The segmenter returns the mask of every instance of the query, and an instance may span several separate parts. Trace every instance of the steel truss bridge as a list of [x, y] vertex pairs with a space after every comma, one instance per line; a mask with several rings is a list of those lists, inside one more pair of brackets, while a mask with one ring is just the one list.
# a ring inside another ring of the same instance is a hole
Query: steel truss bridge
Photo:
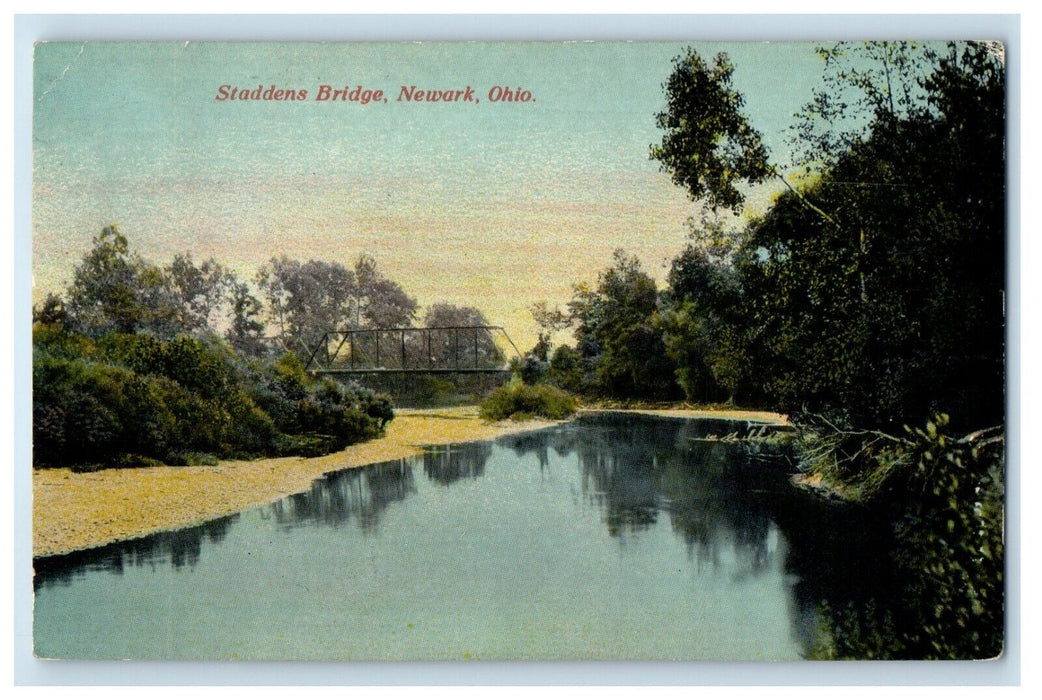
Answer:
[[301, 342], [306, 371], [318, 375], [443, 374], [510, 374], [509, 361], [522, 355], [501, 326], [440, 326], [435, 327], [406, 327], [332, 330], [325, 332], [311, 349]]

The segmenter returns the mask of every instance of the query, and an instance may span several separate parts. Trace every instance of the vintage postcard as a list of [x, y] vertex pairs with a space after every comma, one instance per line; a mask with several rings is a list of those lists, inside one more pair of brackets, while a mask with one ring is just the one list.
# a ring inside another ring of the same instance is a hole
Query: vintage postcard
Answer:
[[34, 50], [32, 135], [32, 463], [33, 651], [40, 659], [422, 661], [785, 661], [807, 659], [996, 659], [1005, 652], [1006, 48], [1000, 40], [877, 42], [40, 42]]

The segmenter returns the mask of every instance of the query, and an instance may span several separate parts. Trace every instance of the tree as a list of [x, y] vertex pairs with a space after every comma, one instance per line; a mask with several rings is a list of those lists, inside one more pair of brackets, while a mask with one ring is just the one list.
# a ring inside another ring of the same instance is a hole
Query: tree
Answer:
[[663, 87], [666, 93], [666, 110], [656, 115], [656, 125], [665, 132], [659, 145], [651, 145], [650, 158], [660, 161], [662, 170], [670, 173], [675, 184], [684, 188], [692, 200], [702, 200], [715, 212], [720, 206], [739, 214], [746, 197], [738, 188], [739, 184], [753, 185], [775, 177], [809, 208], [825, 220], [835, 225], [831, 216], [799, 192], [769, 160], [759, 132], [752, 127], [743, 113], [744, 97], [730, 86], [734, 68], [727, 54], [720, 52], [710, 65], [690, 46], [685, 53], [675, 58], [673, 71]]
[[538, 340], [536, 345], [531, 352], [539, 361], [544, 362], [548, 361], [554, 335], [570, 327], [574, 320], [557, 306], [550, 308], [546, 300], [533, 303], [529, 308], [529, 312], [539, 328]]
[[231, 274], [228, 282], [229, 290], [228, 294], [231, 310], [231, 323], [224, 336], [236, 351], [248, 355], [259, 355], [263, 349], [262, 338], [265, 326], [260, 320], [262, 305], [259, 299], [252, 293], [248, 284]]
[[908, 121], [921, 107], [926, 97], [922, 82], [936, 57], [933, 51], [914, 42], [898, 41], [879, 42], [839, 42], [829, 47], [819, 47], [816, 51], [824, 63], [822, 86], [814, 91], [813, 98], [796, 117], [790, 140], [795, 152], [797, 162], [802, 163], [808, 171], [833, 165], [838, 157], [868, 137], [872, 131], [895, 128], [903, 121]]
[[[952, 44], [944, 51], [928, 51], [906, 44], [868, 44], [823, 50], [830, 76], [799, 124], [808, 147], [802, 158], [815, 175], [798, 188], [789, 185], [768, 212], [747, 227], [733, 259], [747, 322], [744, 328], [711, 320], [727, 303], [707, 306], [687, 297], [716, 298], [716, 292], [704, 293], [712, 275], [682, 275], [671, 280], [687, 307], [673, 316], [671, 353], [687, 366], [710, 355], [708, 335], [718, 347], [730, 346], [745, 353], [720, 355], [734, 371], [746, 366], [763, 379], [763, 391], [783, 409], [845, 412], [858, 425], [899, 427], [904, 422], [923, 422], [936, 412], [949, 412], [956, 427], [1000, 423], [1003, 415], [1004, 160], [1004, 90], [1002, 65], [988, 46], [978, 43]], [[690, 125], [721, 124], [719, 134], [750, 134], [750, 127], [735, 114], [742, 102], [729, 88], [730, 63], [720, 57], [709, 67], [690, 52], [678, 58], [667, 89], [664, 147], [654, 153], [693, 196], [707, 196], [710, 202], [741, 202], [713, 192], [708, 172], [739, 173], [734, 147], [720, 151], [710, 133]], [[716, 122], [705, 115], [710, 107], [720, 113]]]
[[198, 336], [212, 333], [227, 295], [230, 277], [228, 272], [212, 258], [197, 266], [189, 254], [179, 254], [165, 269], [155, 265], [132, 250], [128, 240], [115, 225], [110, 225], [93, 239], [93, 245], [75, 269], [73, 282], [68, 289], [61, 312], [70, 329], [96, 338], [111, 332], [126, 333], [145, 333], [168, 340], [182, 333]]
[[772, 173], [759, 133], [751, 127], [742, 112], [744, 98], [731, 87], [732, 65], [726, 53], [720, 53], [709, 64], [694, 50], [689, 48], [686, 53], [674, 58], [673, 71], [663, 87], [666, 93], [666, 110], [656, 115], [656, 125], [665, 132], [660, 145], [651, 145], [651, 158], [660, 161], [662, 169], [670, 173], [675, 184], [685, 188], [693, 200], [705, 198], [713, 208], [724, 207], [738, 213], [745, 198], [738, 188], [739, 182], [756, 183], [765, 181]]
[[596, 291], [578, 287], [569, 308], [577, 322], [576, 336], [580, 353], [594, 368], [598, 387], [605, 394], [626, 397], [669, 397], [674, 391], [673, 368], [666, 355], [657, 317], [658, 292], [654, 280], [642, 270], [639, 260], [618, 249], [614, 255], [614, 265], [600, 274]]
[[361, 255], [357, 261], [354, 270], [356, 282], [356, 326], [360, 328], [402, 327], [411, 325], [418, 306], [417, 302], [405, 292], [401, 286], [387, 278], [378, 270], [376, 261], [368, 255]]
[[281, 335], [304, 345], [310, 352], [327, 332], [349, 327], [354, 319], [358, 289], [354, 274], [338, 263], [311, 260], [304, 263], [283, 256], [273, 259], [259, 270], [257, 278], [258, 286], [267, 297], [269, 312]]
[[110, 332], [130, 333], [145, 332], [164, 338], [170, 338], [185, 330], [181, 311], [171, 290], [170, 281], [162, 270], [131, 251], [128, 240], [114, 224], [104, 228], [93, 240], [93, 246], [75, 269], [73, 282], [67, 292], [66, 312], [71, 329], [95, 338]]
[[34, 324], [56, 325], [54, 326], [64, 327], [68, 321], [68, 316], [64, 306], [64, 302], [59, 295], [52, 293], [48, 293], [44, 301], [40, 307], [34, 305], [32, 311], [32, 323]]
[[950, 413], [954, 425], [964, 429], [1003, 422], [1004, 163], [1004, 94], [1001, 65], [983, 44], [951, 45], [919, 82], [918, 98], [895, 116], [879, 97], [874, 119], [862, 136], [847, 136], [842, 152], [822, 152], [822, 160], [831, 163], [804, 192], [835, 214], [834, 225], [805, 210], [802, 199], [792, 194], [781, 197], [770, 212], [749, 227], [739, 268], [743, 283], [753, 300], [751, 317], [758, 326], [770, 391], [786, 409], [844, 410], [856, 424], [894, 429], [908, 422], [924, 422], [937, 412]]
[[[430, 361], [436, 366], [449, 367], [455, 364], [456, 338], [458, 334], [460, 351], [466, 357], [463, 361], [466, 365], [475, 364], [474, 354], [476, 349], [476, 367], [498, 367], [504, 363], [503, 353], [496, 344], [492, 332], [486, 328], [474, 331], [458, 330], [431, 331]], [[423, 326], [430, 328], [463, 327], [485, 327], [491, 325], [483, 313], [475, 307], [459, 306], [443, 302], [436, 302], [429, 307], [425, 315]], [[421, 340], [417, 335], [415, 340]]]
[[190, 253], [177, 255], [169, 266], [164, 269], [164, 275], [168, 282], [172, 300], [179, 311], [179, 324], [185, 332], [194, 332], [203, 329], [211, 329], [219, 308], [230, 290], [231, 274], [212, 258], [208, 259], [198, 266], [193, 263]]
[[705, 248], [689, 244], [672, 262], [668, 278], [668, 289], [661, 324], [665, 332], [664, 342], [667, 354], [676, 366], [677, 380], [688, 399], [707, 402], [724, 398], [733, 403], [739, 391], [743, 391], [747, 397], [756, 394], [750, 387], [752, 374], [746, 347], [746, 323], [744, 315], [744, 296], [738, 275], [731, 265], [720, 259], [714, 259]]

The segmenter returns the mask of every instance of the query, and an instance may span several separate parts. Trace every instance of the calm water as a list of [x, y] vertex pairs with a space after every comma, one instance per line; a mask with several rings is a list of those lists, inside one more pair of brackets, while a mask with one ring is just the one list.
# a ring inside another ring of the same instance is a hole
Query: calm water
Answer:
[[419, 457], [328, 475], [306, 492], [202, 526], [75, 555], [36, 561], [35, 650], [42, 657], [166, 659], [681, 659], [685, 660], [798, 659], [812, 651], [820, 625], [816, 612], [822, 586], [840, 587], [854, 600], [873, 577], [871, 555], [852, 556], [850, 541], [800, 523], [798, 508], [787, 507], [783, 473], [748, 462], [722, 444], [692, 442], [691, 438], [730, 431], [719, 423], [620, 415], [587, 417], [566, 426], [492, 442], [437, 448]]

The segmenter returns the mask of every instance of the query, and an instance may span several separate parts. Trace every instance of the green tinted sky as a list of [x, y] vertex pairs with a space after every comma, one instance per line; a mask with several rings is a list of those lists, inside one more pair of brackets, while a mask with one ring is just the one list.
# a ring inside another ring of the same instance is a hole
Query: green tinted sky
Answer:
[[[102, 226], [115, 221], [144, 256], [163, 264], [178, 252], [191, 251], [197, 260], [212, 255], [246, 275], [277, 253], [349, 263], [364, 251], [375, 256], [383, 269], [426, 305], [439, 300], [477, 306], [527, 346], [535, 336], [525, 308], [534, 300], [567, 301], [574, 281], [594, 281], [618, 246], [638, 254], [650, 272], [662, 280], [667, 260], [681, 248], [693, 206], [648, 157], [648, 146], [659, 138], [653, 116], [663, 106], [662, 85], [684, 43], [402, 43], [378, 44], [100, 43], [41, 43], [35, 52], [33, 255], [36, 297], [67, 285], [73, 267]], [[784, 160], [786, 128], [820, 79], [821, 65], [810, 44], [692, 44], [705, 55], [726, 49], [735, 64], [734, 85], [746, 95], [748, 113], [778, 160]], [[308, 89], [309, 99], [302, 102], [218, 102], [214, 98], [221, 84]], [[402, 84], [426, 88], [474, 87], [481, 104], [407, 104], [394, 101]], [[320, 103], [311, 99], [319, 83], [385, 89], [389, 104]], [[521, 86], [536, 98], [528, 104], [489, 103], [486, 92], [494, 85]]]

